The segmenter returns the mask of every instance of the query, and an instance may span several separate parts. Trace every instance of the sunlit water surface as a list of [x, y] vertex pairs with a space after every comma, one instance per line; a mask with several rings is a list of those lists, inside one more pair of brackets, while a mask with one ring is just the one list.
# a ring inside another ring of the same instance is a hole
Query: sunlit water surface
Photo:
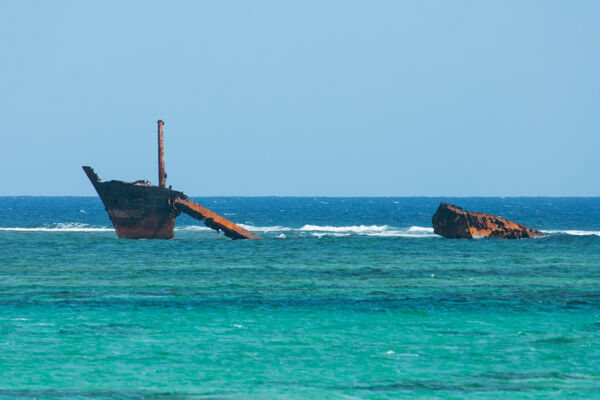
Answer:
[[481, 198], [445, 199], [471, 209], [498, 214], [549, 233], [546, 238], [525, 240], [447, 240], [432, 234], [431, 218], [441, 198], [196, 198], [199, 202], [263, 236], [259, 241], [231, 241], [185, 216], [178, 218], [175, 240], [118, 240], [98, 198], [0, 197], [0, 399], [267, 399], [276, 398], [371, 399], [432, 398], [472, 399], [557, 398], [600, 398], [600, 198]]

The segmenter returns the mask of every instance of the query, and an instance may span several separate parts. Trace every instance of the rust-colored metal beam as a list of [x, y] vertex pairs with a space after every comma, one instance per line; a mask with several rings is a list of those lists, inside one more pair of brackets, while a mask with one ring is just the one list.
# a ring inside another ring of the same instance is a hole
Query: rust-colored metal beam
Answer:
[[164, 155], [163, 130], [164, 122], [161, 120], [157, 120], [158, 126], [158, 178], [160, 187], [165, 187], [166, 181], [166, 177]]
[[251, 232], [224, 218], [210, 210], [192, 201], [179, 198], [174, 199], [175, 206], [177, 207], [183, 212], [199, 220], [204, 221], [205, 225], [218, 231], [223, 231], [226, 236], [235, 239], [260, 239], [260, 237]]

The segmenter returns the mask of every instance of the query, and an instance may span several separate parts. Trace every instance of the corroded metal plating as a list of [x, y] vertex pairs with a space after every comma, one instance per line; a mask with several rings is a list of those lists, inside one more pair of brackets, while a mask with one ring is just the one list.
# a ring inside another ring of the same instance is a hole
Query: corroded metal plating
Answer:
[[157, 120], [158, 128], [158, 178], [160, 187], [165, 187], [166, 181], [166, 177], [164, 155], [163, 130], [164, 122], [161, 120]]
[[199, 204], [189, 200], [177, 198], [176, 197], [175, 202], [176, 207], [187, 214], [197, 219], [202, 220], [205, 224], [207, 226], [218, 231], [223, 231], [225, 235], [233, 239], [259, 239], [260, 237], [204, 207]]
[[198, 204], [189, 200], [185, 193], [166, 188], [166, 176], [164, 160], [163, 127], [163, 120], [158, 120], [158, 168], [159, 186], [154, 186], [146, 181], [140, 180], [132, 183], [114, 180], [103, 182], [90, 166], [82, 167], [102, 201], [119, 238], [142, 239], [170, 239], [174, 237], [174, 229], [175, 219], [182, 211], [197, 219], [201, 220], [209, 227], [218, 231], [223, 231], [226, 236], [235, 239], [258, 239], [258, 236]]

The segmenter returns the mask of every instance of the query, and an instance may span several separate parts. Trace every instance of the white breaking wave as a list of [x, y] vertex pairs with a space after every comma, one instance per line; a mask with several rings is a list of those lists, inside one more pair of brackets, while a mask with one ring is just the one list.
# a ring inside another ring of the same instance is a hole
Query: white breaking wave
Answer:
[[95, 227], [80, 223], [55, 223], [57, 224], [52, 224], [41, 227], [0, 227], [0, 231], [30, 232], [107, 232], [114, 231], [114, 228], [104, 227]]
[[432, 227], [424, 227], [416, 226], [412, 226], [407, 230], [410, 232], [417, 232], [428, 233], [432, 233], [434, 232], [434, 228]]
[[195, 225], [187, 225], [189, 226], [175, 227], [174, 230], [177, 231], [212, 231], [212, 229], [205, 226]]
[[401, 228], [391, 227], [387, 225], [365, 225], [343, 226], [338, 227], [332, 226], [306, 225], [299, 229], [300, 231], [311, 232], [313, 235], [321, 237], [328, 234], [334, 236], [348, 236], [351, 234], [355, 234], [368, 236], [389, 237], [434, 237], [438, 236], [433, 233], [433, 228], [416, 226], [412, 226], [408, 228]]
[[349, 236], [352, 234], [348, 233], [344, 233], [326, 232], [320, 232], [322, 233], [316, 232], [312, 232], [311, 235], [320, 238], [326, 236], [331, 236], [340, 237]]
[[[386, 225], [354, 225], [344, 226], [314, 225], [308, 224], [298, 228], [294, 228], [276, 225], [274, 226], [256, 226], [244, 224], [238, 224], [243, 228], [253, 232], [266, 234], [271, 233], [280, 234], [276, 237], [283, 238], [293, 237], [297, 235], [307, 235], [321, 238], [325, 236], [344, 237], [355, 235], [385, 237], [438, 237], [433, 232], [433, 228], [427, 227], [413, 226], [406, 228], [393, 227]], [[56, 223], [37, 227], [0, 227], [0, 231], [27, 232], [114, 232], [114, 227], [91, 226], [87, 224], [79, 223]], [[212, 229], [202, 225], [187, 225], [175, 227], [175, 231], [202, 232], [212, 232]], [[596, 234], [600, 235], [600, 232], [586, 234]]]
[[248, 225], [240, 223], [241, 224], [236, 224], [243, 228], [250, 231], [265, 232], [273, 232], [290, 231], [294, 228], [290, 228], [281, 226], [263, 226], [265, 227]]
[[[263, 233], [280, 233], [277, 237], [282, 238], [286, 238], [295, 232], [321, 238], [325, 236], [344, 237], [354, 235], [370, 236], [389, 237], [438, 237], [433, 232], [433, 228], [429, 227], [413, 226], [406, 228], [399, 228], [386, 225], [356, 225], [344, 226], [314, 225], [308, 224], [298, 228], [294, 228], [276, 225], [274, 226], [256, 226], [240, 223], [239, 226], [252, 232]], [[210, 229], [206, 227], [197, 225], [192, 225], [188, 226], [178, 227], [174, 230], [187, 231], [205, 231]]]
[[381, 232], [389, 229], [388, 225], [377, 226], [379, 225], [364, 226], [366, 225], [350, 226], [343, 226], [339, 227], [331, 226], [305, 225], [298, 230], [303, 231], [308, 231], [331, 232], [345, 232], [362, 233], [366, 233]]
[[[321, 238], [326, 236], [345, 237], [354, 235], [384, 237], [400, 237], [417, 238], [438, 237], [432, 227], [412, 226], [403, 228], [386, 225], [355, 225], [343, 226], [317, 225], [307, 224], [299, 228], [294, 228], [276, 225], [272, 226], [256, 226], [245, 224], [237, 224], [250, 232], [271, 233], [281, 233], [276, 237], [283, 238], [295, 237], [293, 232]], [[47, 232], [51, 233], [60, 232], [114, 232], [114, 227], [92, 226], [82, 223], [54, 223], [36, 227], [0, 227], [0, 231], [25, 232]], [[579, 236], [600, 236], [600, 231], [588, 230], [541, 230], [546, 234], [557, 234]], [[175, 227], [175, 231], [190, 231], [207, 232], [213, 230], [203, 225], [188, 225]]]
[[563, 234], [579, 236], [590, 236], [594, 235], [596, 236], [600, 236], [600, 231], [596, 231], [576, 230], [542, 230], [543, 233], [552, 234]]

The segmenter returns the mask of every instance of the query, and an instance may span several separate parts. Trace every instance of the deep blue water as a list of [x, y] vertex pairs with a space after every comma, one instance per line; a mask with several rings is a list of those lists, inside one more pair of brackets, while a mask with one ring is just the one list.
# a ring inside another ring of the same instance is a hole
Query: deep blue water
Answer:
[[[295, 229], [310, 225], [343, 227], [348, 226], [373, 225], [406, 228], [413, 226], [431, 227], [431, 218], [441, 201], [447, 201], [471, 210], [480, 210], [507, 218], [543, 230], [577, 230], [600, 231], [600, 198], [431, 198], [392, 198], [264, 197], [198, 197], [192, 199], [237, 222], [256, 227], [285, 227]], [[111, 228], [111, 223], [99, 199], [95, 197], [0, 197], [0, 227], [31, 228], [77, 228], [76, 224], [86, 224], [80, 228]], [[203, 225], [183, 214], [177, 221], [177, 227], [182, 228], [192, 225]]]

